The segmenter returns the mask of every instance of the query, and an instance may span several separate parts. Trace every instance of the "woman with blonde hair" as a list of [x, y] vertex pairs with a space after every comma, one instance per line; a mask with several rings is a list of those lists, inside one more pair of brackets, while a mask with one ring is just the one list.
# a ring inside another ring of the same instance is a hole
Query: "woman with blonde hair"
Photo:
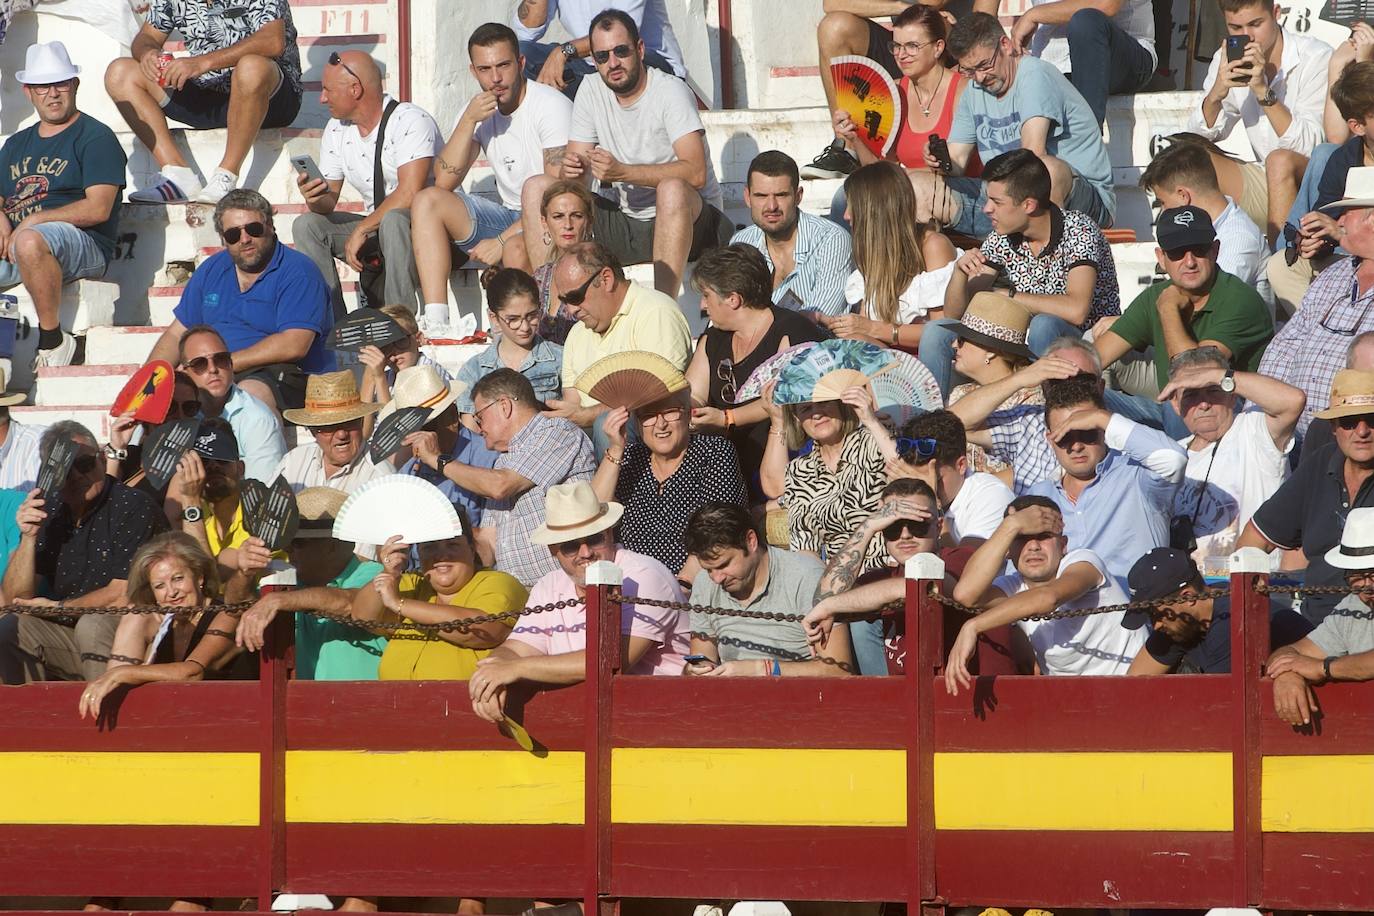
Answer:
[[851, 224], [855, 269], [846, 283], [846, 299], [857, 313], [820, 318], [836, 336], [915, 351], [918, 347], [925, 322], [943, 315], [944, 291], [960, 251], [932, 223], [918, 223], [914, 218], [916, 197], [904, 170], [895, 163], [881, 161], [857, 169], [845, 180], [846, 218]]
[[553, 276], [554, 266], [560, 257], [574, 245], [592, 237], [594, 203], [591, 192], [580, 181], [557, 180], [545, 189], [540, 202], [540, 214], [543, 233], [538, 242], [531, 241], [529, 248], [543, 247], [539, 252], [548, 260], [535, 259], [535, 252], [531, 251], [531, 263], [541, 263], [532, 273], [539, 290], [543, 317], [539, 332], [544, 339], [562, 345], [575, 320], [561, 303]]

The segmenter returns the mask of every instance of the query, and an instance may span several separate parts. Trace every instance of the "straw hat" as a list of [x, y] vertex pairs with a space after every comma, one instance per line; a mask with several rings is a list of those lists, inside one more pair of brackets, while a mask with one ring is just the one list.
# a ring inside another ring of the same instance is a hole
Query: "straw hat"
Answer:
[[1374, 414], [1374, 372], [1349, 369], [1344, 369], [1337, 372], [1333, 379], [1329, 403], [1327, 409], [1313, 414], [1316, 418], [1332, 420], [1348, 416]]
[[446, 385], [433, 367], [424, 363], [398, 371], [392, 390], [393, 398], [386, 413], [405, 408], [422, 407], [430, 408], [429, 420], [434, 420], [453, 404], [460, 395], [467, 390], [467, 384], [456, 380]]
[[973, 297], [960, 322], [948, 327], [956, 336], [989, 350], [1034, 361], [1035, 356], [1026, 344], [1028, 328], [1032, 317], [1029, 311], [1010, 297], [995, 292], [980, 292]]
[[4, 367], [0, 364], [0, 407], [18, 404], [24, 401], [27, 396], [25, 392], [7, 392], [3, 389], [7, 388], [8, 380]]
[[377, 411], [381, 406], [375, 403], [365, 404], [361, 400], [356, 380], [350, 370], [339, 371], [308, 376], [304, 408], [283, 411], [283, 417], [289, 422], [308, 427], [333, 425], [361, 418]]
[[600, 502], [589, 482], [579, 481], [556, 485], [548, 489], [545, 506], [545, 522], [533, 531], [529, 538], [531, 543], [549, 545], [562, 543], [593, 535], [612, 527], [619, 521], [623, 513], [623, 506], [615, 502]]
[[324, 486], [304, 488], [296, 494], [296, 499], [300, 520], [296, 538], [319, 539], [332, 537], [334, 522], [348, 497], [344, 491]]
[[1359, 167], [1350, 169], [1346, 172], [1345, 197], [1319, 209], [1330, 212], [1352, 208], [1374, 207], [1374, 167]]
[[1355, 570], [1365, 570], [1374, 568], [1374, 508], [1357, 508], [1351, 510], [1348, 514], [1339, 545], [1329, 550], [1324, 557], [1328, 564], [1338, 569]]

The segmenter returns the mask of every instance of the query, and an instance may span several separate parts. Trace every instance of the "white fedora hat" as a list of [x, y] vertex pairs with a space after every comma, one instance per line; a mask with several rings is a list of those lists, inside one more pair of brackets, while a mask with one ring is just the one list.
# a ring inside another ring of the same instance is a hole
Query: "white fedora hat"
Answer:
[[1325, 555], [1326, 562], [1335, 568], [1349, 570], [1361, 570], [1374, 568], [1374, 508], [1357, 508], [1349, 511], [1339, 545], [1329, 550]]
[[578, 481], [555, 485], [546, 492], [545, 521], [528, 536], [531, 543], [550, 545], [564, 543], [593, 535], [612, 527], [619, 521], [623, 513], [623, 506], [616, 502], [601, 502], [588, 481]]
[[40, 85], [63, 82], [79, 75], [80, 68], [72, 64], [67, 50], [61, 41], [32, 44], [26, 51], [25, 69], [16, 73], [16, 78], [22, 85]]
[[1342, 210], [1348, 208], [1374, 207], [1374, 167], [1358, 167], [1347, 170], [1344, 198], [1319, 208], [1324, 211]]
[[398, 371], [392, 389], [393, 399], [378, 416], [379, 420], [399, 409], [418, 407], [430, 408], [429, 420], [434, 420], [448, 408], [467, 387], [466, 383], [455, 380], [447, 385], [433, 367], [424, 363]]

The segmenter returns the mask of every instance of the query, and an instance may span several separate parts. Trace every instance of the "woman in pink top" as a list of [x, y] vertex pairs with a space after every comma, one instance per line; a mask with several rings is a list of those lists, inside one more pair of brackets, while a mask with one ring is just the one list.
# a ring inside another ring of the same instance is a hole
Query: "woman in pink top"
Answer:
[[[588, 481], [560, 484], [547, 491], [546, 522], [531, 534], [530, 542], [548, 545], [559, 567], [538, 580], [529, 594], [530, 607], [586, 597], [586, 570], [593, 562], [610, 561], [623, 573], [622, 595], [680, 602], [685, 600], [674, 574], [655, 559], [619, 547], [614, 529], [624, 510], [620, 503], [600, 501]], [[586, 678], [586, 608], [581, 604], [522, 617], [505, 643], [480, 662], [468, 685], [476, 714], [495, 723], [503, 720], [507, 685], [522, 680], [551, 685], [577, 684]], [[626, 603], [621, 608], [622, 656], [629, 674], [680, 675], [690, 643], [688, 612]]]
[[[913, 4], [892, 19], [892, 53], [903, 75], [898, 85], [905, 98], [906, 118], [899, 128], [897, 139], [887, 158], [911, 170], [926, 170], [925, 147], [932, 134], [947, 139], [956, 105], [968, 83], [955, 70], [943, 65], [947, 24], [940, 12], [929, 6]], [[835, 133], [843, 138], [862, 166], [878, 161], [878, 157], [857, 138], [857, 128], [846, 112], [836, 110], [833, 114]], [[975, 151], [964, 174], [974, 176], [982, 173]]]

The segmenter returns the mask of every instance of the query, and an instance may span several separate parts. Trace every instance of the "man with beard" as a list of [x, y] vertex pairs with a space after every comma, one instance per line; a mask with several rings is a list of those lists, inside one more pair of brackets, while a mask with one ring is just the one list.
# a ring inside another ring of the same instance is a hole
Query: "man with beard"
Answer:
[[228, 192], [214, 208], [213, 225], [226, 247], [198, 266], [174, 311], [174, 320], [155, 344], [150, 359], [176, 360], [178, 344], [189, 327], [204, 323], [214, 328], [227, 345], [236, 384], [274, 410], [301, 406], [304, 400], [307, 374], [327, 372], [335, 368], [334, 354], [324, 345], [333, 323], [327, 288], [319, 271], [307, 257], [278, 242], [270, 202], [256, 191], [240, 189]]
[[270, 484], [273, 479], [272, 473], [286, 452], [286, 448], [280, 421], [270, 408], [257, 399], [246, 394], [233, 380], [233, 362], [226, 344], [218, 332], [210, 325], [194, 325], [186, 331], [179, 343], [179, 361], [181, 367], [197, 388], [201, 412], [206, 418], [223, 417], [232, 428], [245, 469], [244, 476]]
[[28, 47], [25, 68], [16, 75], [39, 118], [35, 124], [11, 135], [0, 149], [0, 198], [4, 211], [0, 218], [0, 289], [22, 283], [32, 299], [39, 323], [37, 366], [65, 366], [71, 363], [76, 350], [75, 339], [59, 327], [59, 311], [62, 283], [103, 275], [116, 247], [114, 241], [127, 158], [110, 128], [76, 108], [79, 68], [72, 64], [61, 41]]
[[240, 492], [244, 469], [234, 434], [226, 420], [216, 418], [203, 421], [190, 448], [180, 459], [177, 470], [168, 487], [164, 508], [169, 522], [194, 537], [219, 564], [221, 577], [226, 580], [236, 572], [251, 573], [264, 570], [273, 556], [257, 537], [251, 536], [245, 527]]
[[730, 240], [731, 244], [742, 243], [756, 248], [762, 252], [772, 274], [773, 303], [781, 307], [838, 315], [850, 311], [844, 293], [845, 279], [853, 272], [852, 241], [847, 231], [831, 221], [799, 210], [803, 195], [797, 164], [789, 155], [776, 150], [770, 150], [757, 155], [749, 164], [746, 180], [746, 199], [754, 225], [740, 230]]
[[[532, 177], [555, 178], [568, 140], [572, 104], [551, 86], [526, 80], [517, 36], [508, 26], [493, 22], [479, 26], [468, 39], [469, 68], [481, 91], [468, 102], [450, 138], [435, 160], [435, 185], [416, 194], [411, 218], [422, 300], [427, 304], [447, 304], [452, 244], [486, 265], [530, 268], [525, 247], [533, 243], [521, 237], [521, 190]], [[480, 155], [493, 168], [499, 203], [466, 192], [458, 187]], [[534, 230], [529, 239], [540, 239], [538, 204], [533, 207]]]
[[597, 197], [593, 236], [610, 247], [623, 264], [654, 262], [655, 289], [676, 298], [686, 264], [708, 248], [726, 244], [734, 227], [723, 214], [723, 204], [692, 92], [683, 80], [644, 65], [645, 48], [633, 19], [621, 10], [608, 9], [594, 17], [590, 27], [591, 48], [601, 80], [585, 80], [574, 103], [568, 147], [562, 161], [561, 177], [612, 185], [617, 195], [613, 203]]

